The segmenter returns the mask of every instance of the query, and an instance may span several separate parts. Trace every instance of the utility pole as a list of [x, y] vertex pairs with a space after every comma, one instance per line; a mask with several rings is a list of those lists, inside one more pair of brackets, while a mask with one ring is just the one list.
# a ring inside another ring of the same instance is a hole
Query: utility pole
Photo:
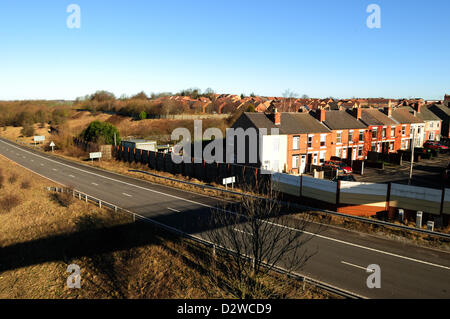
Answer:
[[412, 142], [411, 149], [411, 161], [409, 178], [408, 185], [411, 185], [412, 178], [413, 172], [414, 159], [415, 141], [415, 127], [413, 130]]

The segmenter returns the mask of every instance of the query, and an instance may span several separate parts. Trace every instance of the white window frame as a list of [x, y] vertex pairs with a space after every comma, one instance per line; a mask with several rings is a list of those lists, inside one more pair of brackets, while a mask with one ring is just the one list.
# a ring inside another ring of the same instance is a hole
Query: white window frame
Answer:
[[338, 145], [342, 145], [342, 135], [343, 131], [337, 131], [336, 140], [336, 144]]
[[293, 150], [299, 150], [300, 148], [300, 136], [294, 136], [293, 139]]

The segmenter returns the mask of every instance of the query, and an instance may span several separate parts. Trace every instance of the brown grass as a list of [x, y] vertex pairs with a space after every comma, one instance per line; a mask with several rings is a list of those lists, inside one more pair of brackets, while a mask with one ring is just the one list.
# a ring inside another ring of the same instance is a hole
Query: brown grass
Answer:
[[[33, 176], [33, 181], [28, 189], [21, 190], [22, 202], [0, 215], [0, 249], [6, 249], [10, 246], [31, 243], [33, 245], [9, 251], [8, 255], [0, 254], [0, 269], [4, 269], [0, 274], [0, 298], [228, 298], [232, 296], [227, 289], [211, 282], [208, 278], [210, 251], [203, 246], [186, 241], [143, 223], [133, 223], [129, 216], [104, 210], [76, 199], [67, 208], [52, 199], [52, 194], [44, 188], [57, 185], [37, 176]], [[286, 281], [286, 277], [275, 275], [266, 284], [285, 298], [330, 298], [328, 294], [307, 285], [306, 290], [296, 281]], [[69, 264], [78, 264], [81, 269], [81, 289], [70, 290], [66, 285], [68, 275], [66, 271]], [[19, 182], [28, 180], [30, 173], [0, 157], [0, 166], [9, 172], [17, 174]], [[14, 185], [6, 184], [0, 195], [0, 199], [12, 198], [18, 190]], [[283, 289], [279, 288], [279, 282], [287, 282]], [[20, 262], [29, 262], [32, 264], [21, 266]], [[218, 278], [227, 274], [217, 273]], [[43, 256], [52, 257], [47, 261]], [[69, 257], [76, 253], [76, 257]]]

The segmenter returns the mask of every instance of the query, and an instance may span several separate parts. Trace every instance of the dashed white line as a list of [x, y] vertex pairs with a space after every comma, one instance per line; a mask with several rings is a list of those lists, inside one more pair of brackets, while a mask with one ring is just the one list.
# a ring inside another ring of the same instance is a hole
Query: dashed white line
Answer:
[[166, 208], [174, 212], [180, 213], [181, 211], [174, 209], [173, 209], [169, 207]]
[[[365, 271], [367, 271], [367, 268], [364, 268], [364, 267], [353, 264], [343, 261], [341, 261], [341, 263], [346, 265], [361, 269]], [[372, 269], [371, 272], [374, 272]]]
[[90, 183], [95, 186], [99, 186], [99, 184], [95, 183]]
[[237, 232], [238, 232], [252, 236], [254, 235], [248, 232], [246, 232], [236, 228], [232, 229]]
[[74, 178], [76, 177], [73, 175], [69, 175], [69, 177]]
[[[309, 232], [278, 224], [267, 222], [267, 223], [276, 225], [276, 226], [311, 235], [315, 237], [321, 238], [327, 240], [337, 242], [346, 245], [382, 254], [389, 256], [398, 258], [409, 261], [423, 264], [443, 269], [450, 270], [450, 267], [429, 262], [409, 257], [404, 256], [389, 252], [365, 246], [359, 245], [354, 243], [341, 240], [334, 238], [321, 235], [314, 233]], [[37, 154], [34, 154], [17, 146], [8, 143], [0, 140], [0, 143], [7, 144], [13, 148], [17, 149], [23, 152], [28, 153], [45, 160], [54, 163], [71, 168], [71, 169], [81, 171], [89, 174], [95, 176], [105, 179], [110, 180], [126, 185], [151, 192], [165, 196], [196, 204], [201, 206], [211, 208], [215, 208], [209, 205], [190, 200], [177, 196], [168, 194], [151, 189], [126, 182], [113, 178], [105, 176], [88, 171], [66, 164], [57, 161]]]
[[133, 196], [126, 193], [121, 193], [124, 195], [128, 197], [132, 197]]

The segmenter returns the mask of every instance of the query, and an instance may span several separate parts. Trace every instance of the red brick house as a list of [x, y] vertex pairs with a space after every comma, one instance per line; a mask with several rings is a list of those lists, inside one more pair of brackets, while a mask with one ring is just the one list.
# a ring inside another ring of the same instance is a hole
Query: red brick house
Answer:
[[401, 141], [399, 138], [402, 131], [402, 126], [392, 118], [392, 107], [386, 107], [383, 111], [376, 109], [361, 109], [361, 121], [368, 126], [368, 132], [365, 147], [365, 153], [372, 151], [382, 153], [395, 152], [401, 148]]

